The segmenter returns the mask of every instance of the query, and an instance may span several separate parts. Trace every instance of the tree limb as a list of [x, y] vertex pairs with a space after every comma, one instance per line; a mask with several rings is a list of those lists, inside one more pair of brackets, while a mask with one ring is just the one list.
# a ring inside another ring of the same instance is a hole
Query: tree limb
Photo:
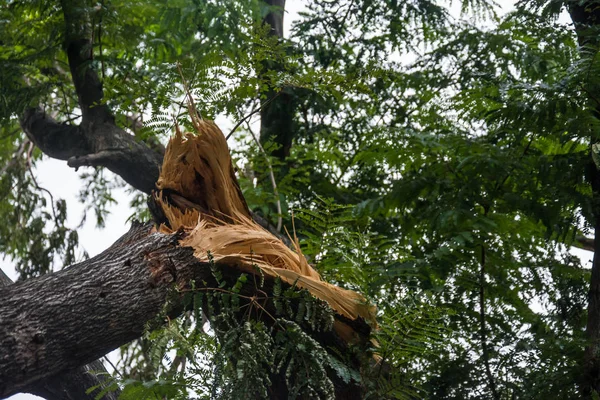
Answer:
[[[600, 391], [600, 260], [600, 210], [598, 206], [600, 202], [600, 172], [590, 156], [588, 167], [588, 178], [592, 188], [592, 202], [595, 206], [593, 210], [593, 219], [591, 223], [594, 227], [595, 231], [593, 242], [594, 257], [592, 263], [590, 285], [588, 300], [586, 332], [587, 342], [584, 354], [581, 383], [580, 388], [583, 398], [589, 398]], [[598, 38], [598, 32], [600, 28], [600, 11], [594, 1], [568, 2], [567, 7], [572, 20], [578, 40], [580, 53], [583, 59], [587, 57], [585, 50], [590, 48], [597, 52], [600, 47], [600, 42]], [[596, 102], [593, 106], [596, 117], [600, 114], [600, 105]], [[590, 138], [590, 144], [594, 144], [598, 139], [593, 134]], [[588, 100], [593, 100], [588, 89]], [[587, 81], [583, 83], [584, 87], [588, 85]]]
[[581, 249], [594, 252], [595, 251], [594, 242], [594, 238], [590, 238], [583, 236], [577, 236], [574, 241], [573, 246]]
[[30, 108], [25, 111], [20, 121], [23, 130], [31, 141], [45, 154], [55, 159], [66, 160], [71, 157], [83, 155], [89, 152], [88, 145], [83, 130], [78, 126], [63, 124], [58, 122], [40, 108]]
[[139, 142], [131, 135], [111, 122], [100, 121], [77, 126], [60, 124], [42, 110], [38, 108], [26, 110], [21, 120], [21, 126], [29, 138], [34, 143], [48, 156], [63, 160], [69, 160], [68, 164], [75, 168], [82, 166], [100, 166], [105, 167], [121, 177], [134, 188], [149, 194], [153, 189], [158, 176], [159, 168], [162, 162], [162, 155], [154, 151], [143, 143]]
[[[27, 392], [44, 398], [48, 400], [76, 400], [95, 399], [97, 391], [87, 393], [88, 389], [94, 387], [104, 387], [107, 383], [106, 376], [101, 373], [108, 373], [101, 361], [98, 360], [73, 370], [66, 371], [50, 378], [41, 380], [30, 387], [26, 389]], [[117, 388], [113, 391], [109, 392], [102, 396], [102, 400], [117, 400], [121, 391]], [[12, 281], [0, 268], [0, 287], [12, 285]]]
[[496, 388], [495, 379], [491, 369], [486, 325], [485, 300], [485, 290], [486, 248], [484, 243], [482, 243], [481, 248], [480, 268], [479, 277], [479, 308], [480, 336], [482, 351], [482, 355], [487, 379], [487, 383], [493, 399], [497, 400], [500, 398]]
[[[273, 88], [267, 93], [267, 100], [260, 109], [261, 120], [260, 135], [260, 140], [263, 144], [270, 140], [279, 145], [277, 149], [270, 154], [282, 160], [289, 156], [292, 142], [297, 130], [293, 125], [293, 119], [297, 104], [296, 96], [289, 87], [279, 89]], [[270, 34], [280, 39], [283, 39], [283, 23], [286, 0], [266, 0], [265, 2], [272, 8], [268, 14], [264, 17], [263, 22], [270, 27]], [[264, 61], [264, 69], [267, 71], [283, 71], [284, 67], [281, 63], [270, 61]]]
[[90, 64], [93, 60], [93, 36], [91, 18], [91, 13], [95, 11], [86, 2], [79, 0], [60, 0], [65, 22], [65, 48], [68, 58], [69, 65], [82, 113], [83, 125], [101, 122], [109, 122], [114, 124], [114, 118], [107, 105], [103, 103], [103, 93], [101, 80]]
[[267, 0], [265, 1], [270, 7], [274, 8], [264, 17], [264, 23], [269, 25], [271, 29], [270, 33], [275, 36], [282, 38], [284, 34], [283, 29], [283, 22], [286, 0]]
[[61, 0], [65, 22], [65, 47], [74, 84], [82, 114], [82, 122], [78, 125], [60, 124], [39, 108], [27, 109], [21, 119], [21, 126], [29, 138], [46, 154], [51, 157], [64, 160], [69, 160], [69, 164], [75, 168], [82, 166], [103, 166], [120, 176], [134, 188], [150, 194], [158, 177], [158, 170], [162, 160], [162, 155], [140, 142], [135, 137], [116, 125], [113, 115], [103, 100], [102, 82], [93, 67], [91, 20], [90, 14], [92, 9], [79, 0]]
[[21, 391], [44, 393], [43, 383], [58, 373], [70, 370], [95, 360], [112, 350], [140, 336], [143, 332], [148, 321], [153, 319], [163, 308], [169, 290], [174, 282], [188, 282], [192, 277], [192, 270], [198, 272], [198, 279], [205, 273], [210, 274], [209, 268], [190, 268], [199, 264], [193, 256], [191, 249], [177, 247], [178, 235], [150, 234], [150, 225], [135, 224], [124, 237], [98, 256], [55, 273], [0, 288], [0, 298], [4, 299], [0, 306], [0, 397], [5, 397]]

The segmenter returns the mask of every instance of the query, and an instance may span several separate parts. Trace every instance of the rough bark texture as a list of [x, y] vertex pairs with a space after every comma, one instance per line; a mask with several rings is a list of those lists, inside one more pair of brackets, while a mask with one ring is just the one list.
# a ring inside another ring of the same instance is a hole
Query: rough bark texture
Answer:
[[[27, 388], [27, 392], [31, 393], [49, 400], [79, 400], [91, 398], [95, 398], [97, 392], [95, 391], [89, 394], [86, 393], [86, 388], [99, 387], [103, 387], [107, 384], [106, 376], [102, 374], [107, 372], [101, 361], [97, 360], [87, 365], [61, 373], [48, 379], [44, 379]], [[0, 287], [11, 285], [13, 284], [12, 280], [0, 269]], [[102, 400], [117, 400], [121, 390], [117, 390], [102, 395]]]
[[[210, 268], [205, 268], [193, 257], [192, 249], [177, 247], [178, 235], [149, 234], [150, 226], [135, 224], [130, 231], [111, 247], [96, 257], [58, 272], [8, 286], [0, 289], [0, 296], [3, 300], [0, 305], [0, 398], [22, 391], [37, 391], [28, 389], [37, 382], [93, 361], [110, 351], [140, 336], [144, 331], [146, 324], [158, 315], [165, 304], [168, 292], [175, 284], [184, 286], [194, 277], [200, 279], [210, 277]], [[37, 392], [43, 394], [43, 386]]]
[[0, 269], [0, 287], [5, 286], [7, 286], [13, 284], [12, 280]]
[[[588, 342], [585, 350], [582, 381], [580, 382], [583, 396], [587, 398], [593, 397], [595, 393], [600, 393], [600, 174], [590, 155], [588, 171], [588, 179], [591, 183], [595, 237], [593, 244], [594, 257], [593, 258], [590, 287], [588, 299], [588, 316], [586, 330]], [[576, 30], [580, 49], [591, 48], [598, 49], [600, 44], [598, 40], [598, 31], [600, 27], [600, 10], [596, 1], [588, 1], [584, 2], [573, 2], [569, 4], [569, 12]], [[600, 132], [594, 132], [590, 138], [592, 143], [600, 142]], [[600, 105], [595, 105], [596, 118], [600, 117]], [[586, 87], [587, 82], [581, 82]]]

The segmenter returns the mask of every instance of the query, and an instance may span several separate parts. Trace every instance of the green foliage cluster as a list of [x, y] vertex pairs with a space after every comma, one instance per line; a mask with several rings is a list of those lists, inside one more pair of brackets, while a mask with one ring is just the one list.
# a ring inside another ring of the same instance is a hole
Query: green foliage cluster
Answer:
[[[314, 298], [307, 291], [289, 287], [284, 289], [281, 280], [276, 280], [269, 295], [262, 298], [252, 299], [242, 293], [244, 288], [255, 289], [256, 284], [265, 290], [264, 283], [250, 279], [243, 273], [230, 288], [224, 279], [220, 267], [212, 263], [211, 268], [218, 287], [191, 288], [184, 293], [184, 304], [191, 308], [186, 318], [179, 319], [158, 330], [148, 330], [146, 352], [150, 366], [145, 372], [139, 370], [139, 363], [124, 377], [112, 380], [105, 390], [115, 389], [115, 385], [122, 385], [124, 389], [120, 398], [127, 399], [166, 397], [172, 399], [188, 399], [191, 392], [198, 398], [248, 399], [269, 398], [273, 391], [273, 377], [282, 376], [290, 399], [334, 399], [334, 387], [330, 377], [334, 373], [347, 383], [351, 381], [360, 382], [363, 377], [345, 364], [344, 355], [332, 354], [307, 333], [307, 326], [314, 332], [331, 332], [334, 312], [325, 303]], [[273, 306], [273, 315], [266, 309], [269, 301]], [[210, 322], [210, 331], [205, 331], [204, 322]], [[204, 313], [210, 316], [208, 321], [203, 320]]]
[[[8, 149], [4, 149], [9, 158], [1, 171], [0, 180], [0, 218], [3, 222], [0, 226], [0, 251], [15, 261], [15, 267], [21, 278], [25, 279], [52, 271], [53, 265], [58, 262], [68, 265], [75, 262], [77, 253], [78, 239], [77, 231], [66, 226], [67, 209], [66, 202], [53, 196], [49, 191], [38, 184], [32, 170], [32, 159], [40, 156], [29, 153], [34, 148], [23, 142], [17, 150], [17, 155], [11, 157], [12, 139]], [[28, 155], [22, 159], [20, 152]]]

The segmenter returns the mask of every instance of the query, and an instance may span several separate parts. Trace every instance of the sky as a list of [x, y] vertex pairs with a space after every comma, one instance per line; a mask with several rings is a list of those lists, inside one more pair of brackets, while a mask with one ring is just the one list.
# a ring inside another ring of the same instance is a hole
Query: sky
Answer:
[[[67, 202], [68, 218], [68, 226], [75, 228], [79, 223], [84, 210], [84, 205], [80, 203], [77, 196], [81, 186], [80, 173], [67, 166], [65, 161], [61, 161], [45, 157], [36, 167], [36, 173], [39, 185], [51, 191], [56, 196], [62, 197]], [[129, 207], [130, 197], [123, 188], [112, 192], [117, 203], [109, 208], [110, 213], [106, 220], [106, 228], [102, 230], [96, 229], [94, 218], [90, 215], [87, 222], [79, 232], [80, 245], [92, 257], [107, 248], [129, 229], [129, 223], [125, 222], [132, 213]], [[293, 21], [298, 18], [298, 13], [305, 9], [307, 0], [288, 0], [284, 20], [285, 35], [289, 33]], [[0, 267], [11, 279], [15, 280], [17, 275], [9, 259], [0, 260]], [[502, 13], [510, 11], [513, 7], [515, 1], [509, 0], [501, 0], [497, 2], [502, 9]], [[591, 253], [576, 249], [575, 254], [580, 257], [586, 265], [591, 265], [590, 257]], [[229, 130], [234, 123], [223, 118], [218, 118], [217, 122], [225, 133]], [[27, 394], [19, 394], [8, 398], [14, 400], [23, 400], [42, 399], [39, 397]], [[451, 11], [457, 16], [460, 12], [460, 1], [454, 1]], [[561, 16], [560, 22], [568, 22], [568, 15]], [[118, 359], [118, 354], [114, 352], [109, 356], [113, 360]], [[109, 176], [115, 176], [108, 172]]]

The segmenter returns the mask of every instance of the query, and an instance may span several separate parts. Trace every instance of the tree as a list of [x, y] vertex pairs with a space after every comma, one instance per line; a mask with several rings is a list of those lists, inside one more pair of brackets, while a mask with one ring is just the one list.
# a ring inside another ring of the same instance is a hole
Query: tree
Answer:
[[[455, 18], [443, 4], [423, 0], [378, 2], [345, 0], [310, 3], [287, 40], [281, 33], [284, 2], [105, 2], [65, 1], [12, 2], [2, 7], [0, 77], [3, 158], [1, 250], [14, 259], [23, 279], [47, 273], [58, 256], [68, 265], [74, 261], [77, 234], [65, 226], [65, 204], [52, 200], [54, 213], [44, 207], [45, 198], [28, 169], [43, 154], [66, 160], [72, 167], [106, 167], [142, 193], [154, 189], [165, 140], [175, 124], [192, 129], [181, 99], [189, 91], [205, 119], [224, 113], [241, 124], [231, 135], [237, 142], [240, 186], [255, 217], [296, 230], [304, 252], [328, 280], [359, 291], [379, 306], [378, 352], [390, 368], [384, 379], [357, 377], [356, 369], [345, 370], [369, 394], [380, 397], [453, 399], [474, 398], [573, 398], [597, 393], [596, 324], [600, 315], [595, 301], [597, 261], [589, 272], [569, 250], [569, 245], [585, 246], [597, 224], [595, 131], [597, 127], [595, 2], [521, 2], [513, 12], [500, 16], [489, 2], [462, 2], [463, 18]], [[191, 313], [124, 349], [125, 397], [147, 390], [172, 395], [176, 384], [207, 388], [204, 369], [186, 372], [177, 366], [198, 348], [213, 354], [236, 350], [226, 344], [265, 334], [259, 327], [242, 325], [226, 340], [215, 342], [193, 330]], [[100, 169], [86, 176], [89, 199], [101, 223], [110, 190]], [[17, 290], [76, 273], [68, 269], [4, 289], [18, 302]], [[236, 377], [212, 370], [225, 394]], [[131, 233], [142, 247], [159, 245], [136, 228]], [[178, 351], [173, 364], [157, 368], [168, 348]], [[144, 327], [136, 324], [119, 343], [143, 334]], [[576, 30], [556, 20], [567, 9]], [[157, 278], [142, 267], [134, 282]], [[139, 320], [147, 320], [161, 308], [156, 301]], [[142, 194], [136, 200], [138, 216], [147, 215]], [[79, 361], [89, 362], [102, 353], [99, 349]], [[165, 294], [160, 284], [153, 293], [162, 300]], [[260, 115], [260, 132], [249, 122]], [[204, 266], [205, 279], [215, 278]], [[25, 138], [37, 146], [32, 153]], [[257, 358], [262, 348], [254, 341]]]

